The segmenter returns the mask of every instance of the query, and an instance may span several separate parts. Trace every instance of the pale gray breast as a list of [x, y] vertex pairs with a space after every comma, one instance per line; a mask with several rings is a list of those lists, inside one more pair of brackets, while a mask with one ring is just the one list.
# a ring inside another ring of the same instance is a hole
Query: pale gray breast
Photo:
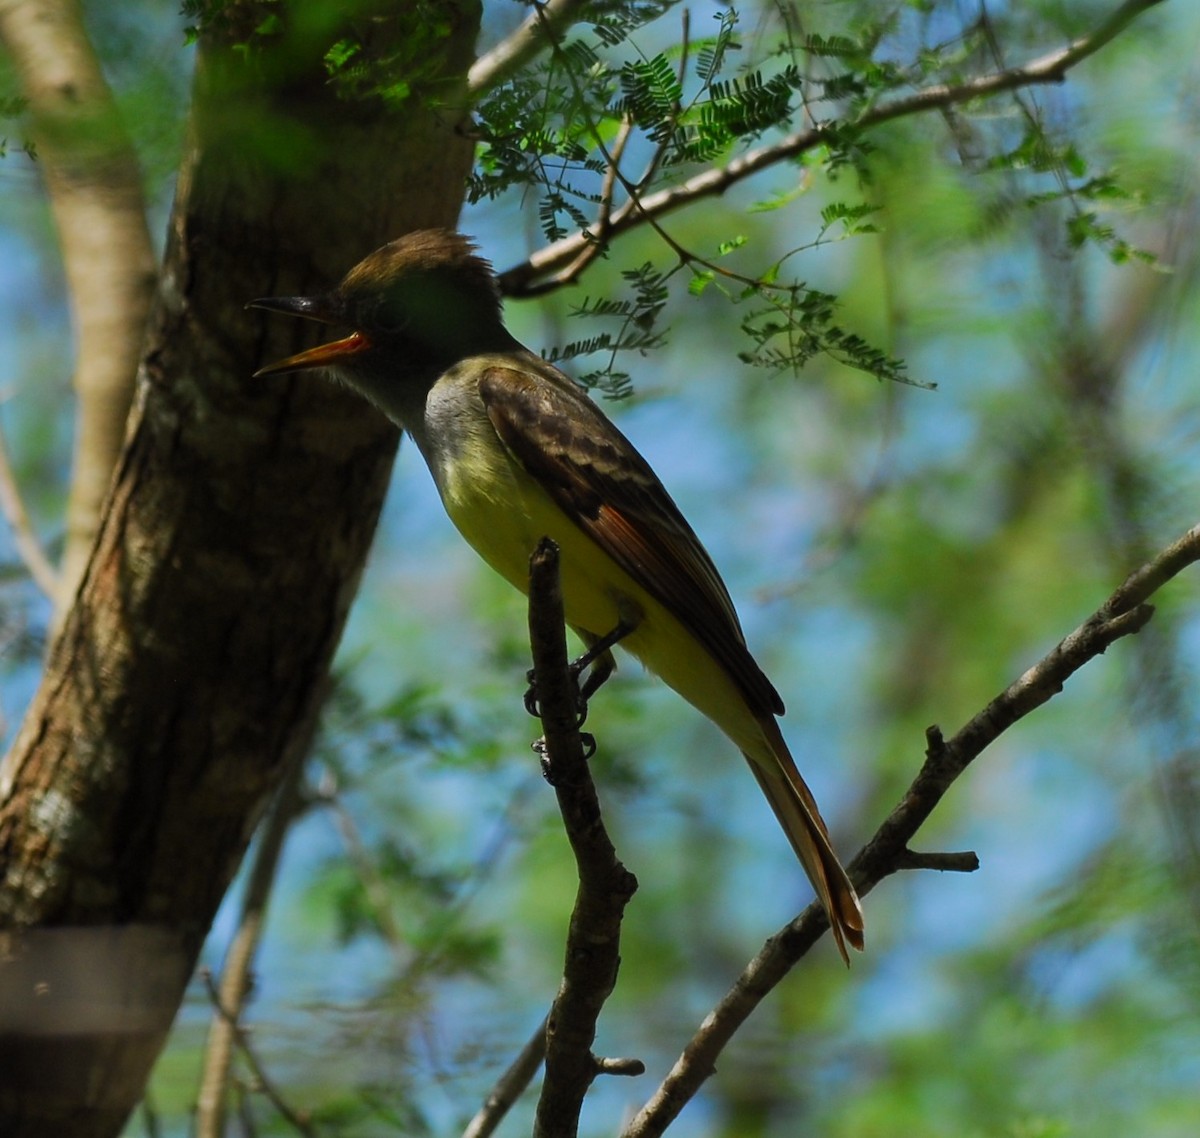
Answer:
[[487, 357], [479, 357], [460, 362], [444, 373], [428, 392], [418, 422], [409, 430], [423, 455], [444, 498], [456, 482], [466, 479], [486, 479], [502, 474], [507, 477], [510, 459], [492, 424], [478, 390], [478, 380], [484, 369], [496, 362]]

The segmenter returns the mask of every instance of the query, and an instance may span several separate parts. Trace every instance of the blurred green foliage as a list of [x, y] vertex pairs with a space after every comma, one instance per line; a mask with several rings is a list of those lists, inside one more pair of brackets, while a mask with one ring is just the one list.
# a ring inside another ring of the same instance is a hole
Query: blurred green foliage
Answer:
[[[862, 130], [857, 121], [882, 101], [1036, 57], [1092, 30], [1113, 4], [844, 3], [691, 9], [686, 51], [678, 6], [601, 4], [561, 44], [488, 95], [479, 109], [480, 149], [463, 226], [502, 267], [527, 251], [511, 220], [519, 209], [531, 243], [558, 238], [597, 216], [609, 149], [629, 129], [624, 169], [649, 192], [819, 120], [829, 125], [822, 146], [661, 223], [624, 238], [573, 288], [509, 310], [512, 328], [623, 404], [611, 410], [662, 475], [728, 577], [754, 649], [790, 705], [785, 727], [846, 855], [867, 838], [916, 773], [930, 722], [952, 732], [1100, 604], [1127, 572], [1197, 519], [1200, 416], [1192, 363], [1197, 348], [1197, 11], [1183, 3], [1156, 8], [1058, 86], [1030, 89]], [[1196, 581], [1184, 576], [1163, 595], [1152, 627], [1073, 679], [1061, 696], [1005, 736], [952, 791], [923, 835], [925, 849], [976, 849], [983, 868], [971, 878], [925, 874], [892, 879], [866, 900], [869, 950], [847, 975], [824, 945], [761, 1008], [672, 1133], [709, 1138], [795, 1135], [1184, 1138], [1200, 1118], [1200, 732], [1195, 709], [1200, 627]], [[439, 513], [420, 466], [405, 454], [308, 775], [308, 807], [292, 827], [250, 1012], [255, 1052], [281, 1094], [327, 1135], [455, 1133], [543, 1016], [556, 987], [575, 875], [530, 743], [537, 728], [520, 707], [527, 659], [522, 600], [478, 569]], [[597, 1084], [584, 1133], [608, 1134], [646, 1095], [758, 945], [808, 900], [790, 854], [731, 747], [670, 694], [627, 665], [594, 702], [595, 768], [618, 849], [642, 882], [626, 923], [620, 985], [602, 1020], [598, 1052], [644, 1057], [648, 1076]], [[61, 414], [62, 332], [36, 320], [61, 291], [34, 176], [11, 146], [1, 172], [3, 240], [26, 265], [12, 357], [22, 385], [6, 421], [19, 477], [52, 544], [69, 435]], [[162, 213], [182, 146], [189, 61], [182, 28], [151, 8], [98, 6], [88, 15]], [[197, 982], [131, 1133], [186, 1134], [210, 1003]], [[41, 610], [19, 582], [5, 582], [6, 714], [13, 719], [29, 689]], [[358, 45], [341, 38], [325, 58], [348, 97], [404, 98], [403, 75], [381, 79]], [[238, 1107], [262, 1135], [290, 1133], [240, 1065]], [[217, 968], [236, 917], [236, 890], [206, 953]], [[486, 25], [499, 38], [526, 10], [497, 2]], [[18, 139], [21, 115], [4, 77], [3, 130]], [[502, 1133], [523, 1132], [528, 1100]], [[756, 313], [782, 310], [782, 334]]]

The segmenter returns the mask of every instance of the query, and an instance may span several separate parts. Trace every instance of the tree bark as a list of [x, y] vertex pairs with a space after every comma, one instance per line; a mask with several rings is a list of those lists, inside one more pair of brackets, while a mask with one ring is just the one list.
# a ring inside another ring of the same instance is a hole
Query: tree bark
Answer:
[[[258, 363], [313, 343], [314, 329], [244, 311], [254, 296], [321, 291], [369, 249], [411, 228], [455, 222], [472, 151], [456, 107], [479, 23], [475, 0], [443, 0], [435, 6], [391, 6], [344, 28], [316, 30], [282, 8], [283, 26], [264, 34], [265, 6], [234, 4], [202, 36], [190, 137], [128, 435], [90, 563], [31, 707], [0, 773], [0, 1128], [5, 1137], [117, 1135], [141, 1094], [213, 916], [287, 759], [310, 743], [323, 685], [378, 517], [397, 442], [395, 430], [363, 402], [315, 377], [253, 381]], [[367, 58], [385, 59], [404, 45], [422, 41], [422, 88], [398, 105], [373, 95], [350, 99], [330, 82], [322, 61], [332, 41], [357, 36]]]

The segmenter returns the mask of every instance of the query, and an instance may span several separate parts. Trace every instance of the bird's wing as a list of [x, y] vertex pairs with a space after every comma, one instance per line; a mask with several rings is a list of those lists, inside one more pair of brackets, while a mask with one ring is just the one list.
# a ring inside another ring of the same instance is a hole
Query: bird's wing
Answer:
[[630, 442], [567, 377], [540, 361], [519, 367], [491, 366], [482, 372], [478, 389], [495, 430], [512, 455], [582, 530], [689, 629], [739, 686], [756, 714], [783, 714], [782, 699], [748, 651], [728, 592], [709, 556], [656, 475]]

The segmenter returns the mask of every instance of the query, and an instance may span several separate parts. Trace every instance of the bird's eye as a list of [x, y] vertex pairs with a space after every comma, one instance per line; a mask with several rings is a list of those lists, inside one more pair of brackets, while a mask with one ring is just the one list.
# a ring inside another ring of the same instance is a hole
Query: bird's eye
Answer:
[[398, 334], [405, 330], [409, 322], [408, 315], [400, 304], [383, 299], [373, 313], [371, 322], [374, 328], [381, 332], [392, 334]]
[[387, 333], [400, 333], [408, 327], [408, 318], [401, 309], [391, 309], [384, 307], [378, 314], [376, 318], [376, 328]]

